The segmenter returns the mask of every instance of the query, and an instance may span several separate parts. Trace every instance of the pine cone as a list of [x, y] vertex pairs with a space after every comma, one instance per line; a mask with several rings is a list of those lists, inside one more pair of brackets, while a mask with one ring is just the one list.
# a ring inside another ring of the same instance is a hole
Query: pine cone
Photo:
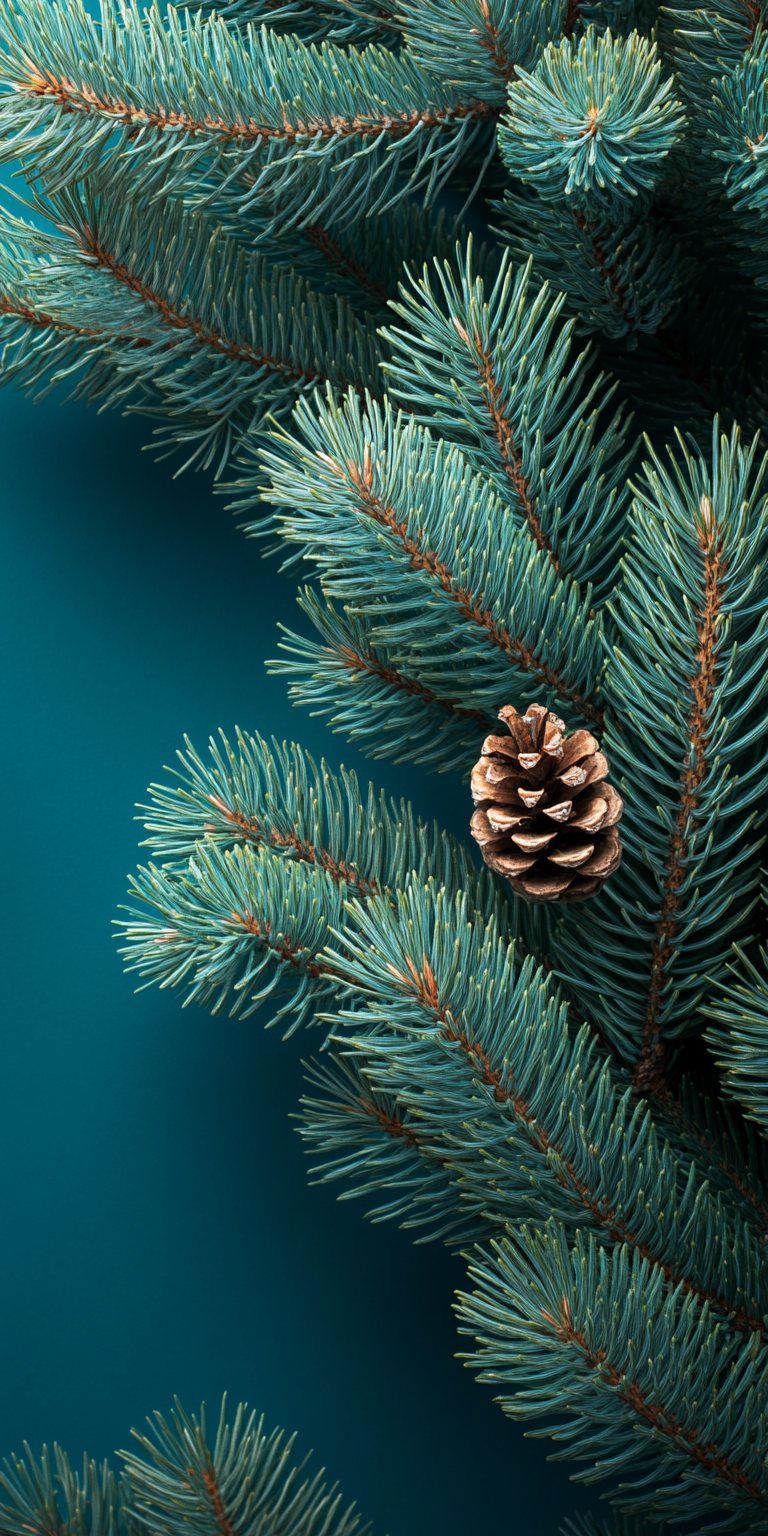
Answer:
[[621, 846], [617, 826], [624, 805], [619, 795], [607, 781], [608, 763], [595, 738], [585, 729], [566, 735], [563, 721], [537, 703], [522, 716], [511, 706], [502, 707], [498, 717], [508, 725], [510, 736], [488, 735], [470, 780], [476, 807], [470, 828], [488, 866], [508, 878], [513, 890], [526, 899], [542, 901], [579, 901], [593, 896], [621, 862]]

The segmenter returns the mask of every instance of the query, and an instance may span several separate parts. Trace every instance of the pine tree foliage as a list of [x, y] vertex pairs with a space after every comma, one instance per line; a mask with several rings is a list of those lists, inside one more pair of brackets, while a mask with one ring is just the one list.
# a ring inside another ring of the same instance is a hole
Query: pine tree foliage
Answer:
[[707, 1010], [712, 1022], [706, 1037], [721, 1072], [724, 1091], [739, 1103], [747, 1116], [756, 1121], [764, 1135], [768, 1127], [768, 958], [764, 949], [754, 959], [735, 944], [734, 963], [728, 967], [727, 989], [713, 999]]
[[269, 411], [276, 415], [291, 410], [298, 392], [333, 379], [338, 386], [376, 387], [378, 348], [372, 325], [358, 320], [342, 296], [329, 301], [289, 268], [269, 267], [261, 255], [200, 217], [185, 216], [180, 202], [139, 212], [129, 199], [120, 200], [114, 181], [105, 199], [95, 182], [61, 191], [49, 201], [61, 233], [51, 236], [5, 216], [4, 289], [9, 303], [4, 356], [5, 372], [29, 388], [47, 380], [75, 379], [75, 393], [108, 406], [126, 400], [144, 412], [162, 418], [164, 442], [184, 448], [205, 467], [227, 459], [232, 444]]
[[[76, 0], [11, 0], [0, 10], [0, 159], [18, 162], [28, 205], [0, 227], [0, 334], [5, 377], [38, 392], [60, 383], [89, 400], [149, 414], [161, 448], [221, 476], [246, 527], [302, 577], [296, 627], [286, 626], [276, 662], [294, 697], [371, 755], [452, 774], [469, 822], [467, 777], [502, 706], [540, 703], [599, 739], [623, 803], [623, 862], [598, 895], [578, 906], [523, 904], [458, 841], [301, 751], [240, 734], [200, 757], [188, 742], [175, 781], [154, 787], [144, 814], [153, 862], [137, 873], [124, 933], [128, 965], [188, 1001], [320, 1031], [299, 1121], [315, 1170], [371, 1212], [470, 1254], [473, 1291], [459, 1299], [473, 1366], [500, 1386], [504, 1411], [536, 1422], [587, 1481], [605, 1481], [620, 1536], [677, 1528], [742, 1532], [766, 1528], [768, 1468], [768, 988], [764, 944], [768, 527], [765, 219], [768, 215], [768, 32], [762, 7], [749, 1], [645, 0], [235, 0], [193, 11], [104, 0], [97, 20]], [[6, 1473], [2, 1521], [7, 1531], [220, 1530], [222, 1508], [238, 1530], [351, 1535], [358, 1523], [321, 1485], [288, 1471], [289, 1451], [242, 1414], [208, 1451], [203, 1425], [178, 1412], [116, 1481], [89, 1463], [80, 1482], [63, 1459], [19, 1462]], [[600, 1536], [597, 1523], [580, 1520], [569, 1536]]]
[[613, 39], [609, 30], [601, 37], [590, 27], [578, 42], [570, 37], [544, 49], [533, 75], [518, 66], [509, 90], [509, 108], [499, 132], [499, 147], [506, 166], [514, 177], [538, 190], [547, 199], [573, 196], [573, 203], [586, 211], [601, 208], [627, 215], [634, 200], [646, 200], [658, 184], [665, 159], [680, 141], [685, 118], [681, 104], [673, 97], [671, 76], [661, 81], [661, 64], [655, 46], [634, 32], [628, 40]]
[[[672, 233], [651, 214], [645, 213], [615, 225], [598, 209], [590, 219], [584, 212], [506, 189], [499, 208], [500, 230], [517, 260], [533, 259], [538, 280], [565, 287], [580, 330], [618, 340], [659, 335], [678, 314], [681, 296], [681, 250]], [[662, 371], [662, 386], [669, 390], [669, 380], [663, 377], [666, 357], [657, 351], [655, 361]], [[649, 405], [643, 397], [644, 416]]]
[[[20, 156], [55, 187], [87, 177], [100, 167], [119, 168], [147, 198], [189, 193], [192, 207], [269, 211], [271, 227], [312, 224], [330, 213], [349, 224], [364, 211], [377, 211], [415, 191], [432, 196], [476, 142], [491, 139], [496, 115], [489, 103], [465, 104], [461, 92], [424, 70], [411, 55], [371, 46], [348, 52], [332, 42], [305, 45], [291, 36], [250, 28], [244, 35], [214, 14], [208, 18], [130, 7], [105, 4], [99, 26], [78, 5], [51, 10], [45, 0], [8, 12], [2, 34], [5, 52], [2, 81], [8, 88], [3, 126], [5, 155]], [[341, 112], [338, 85], [342, 77], [345, 95]], [[364, 178], [357, 173], [360, 156], [366, 161]], [[157, 137], [165, 133], [170, 143], [161, 149]]]
[[563, 295], [551, 298], [546, 285], [532, 293], [529, 264], [516, 274], [506, 254], [487, 300], [482, 278], [473, 275], [471, 243], [458, 282], [449, 263], [437, 269], [436, 292], [427, 271], [392, 309], [406, 324], [385, 331], [393, 359], [383, 364], [389, 391], [424, 423], [460, 445], [475, 468], [487, 476], [539, 548], [548, 552], [556, 571], [594, 589], [610, 585], [613, 571], [604, 569], [619, 545], [626, 508], [626, 458], [621, 452], [628, 424], [620, 412], [606, 413], [611, 394], [601, 377], [587, 378], [588, 352], [570, 359], [573, 325], [558, 325]]
[[[201, 759], [188, 742], [177, 786], [153, 786], [147, 845], [169, 860], [140, 870], [130, 889], [140, 904], [123, 924], [130, 967], [165, 987], [185, 986], [187, 999], [247, 1017], [270, 998], [281, 999], [274, 1020], [289, 1020], [286, 1034], [293, 1033], [338, 986], [337, 967], [322, 954], [331, 934], [342, 924], [344, 897], [355, 891], [366, 899], [399, 887], [413, 870], [449, 889], [470, 889], [480, 914], [498, 909], [501, 895], [489, 874], [477, 875], [467, 850], [446, 834], [414, 817], [409, 805], [361, 793], [354, 773], [332, 774], [324, 762], [319, 768], [297, 745], [279, 747], [238, 733], [238, 750], [211, 742], [210, 764]], [[500, 920], [506, 929], [508, 921], [502, 904]]]
[[[373, 640], [435, 694], [463, 710], [483, 710], [491, 720], [501, 691], [515, 675], [517, 688], [531, 698], [544, 684], [572, 718], [602, 719], [603, 625], [575, 583], [562, 577], [550, 555], [516, 513], [501, 502], [490, 481], [474, 473], [461, 450], [370, 398], [363, 403], [351, 391], [341, 407], [330, 401], [300, 413], [301, 439], [286, 442], [285, 456], [266, 450], [262, 460], [271, 477], [266, 496], [278, 510], [276, 524], [281, 538], [316, 568], [323, 593], [369, 623]], [[376, 580], [365, 579], [376, 560]]]
[[213, 1446], [208, 1445], [204, 1407], [198, 1417], [187, 1415], [177, 1402], [169, 1423], [157, 1412], [149, 1422], [149, 1435], [133, 1432], [141, 1452], [122, 1452], [123, 1474], [117, 1478], [106, 1462], [99, 1466], [85, 1457], [82, 1477], [77, 1477], [65, 1453], [55, 1445], [52, 1459], [45, 1447], [38, 1462], [26, 1446], [24, 1458], [13, 1458], [0, 1473], [0, 1528], [4, 1536], [19, 1536], [31, 1530], [87, 1536], [144, 1536], [148, 1532], [172, 1534], [183, 1528], [197, 1536], [222, 1536], [223, 1531], [239, 1530], [246, 1536], [370, 1536], [371, 1526], [362, 1524], [352, 1505], [345, 1507], [336, 1485], [329, 1487], [323, 1480], [323, 1470], [306, 1476], [307, 1457], [298, 1463], [294, 1453], [295, 1435], [285, 1439], [282, 1430], [265, 1431], [263, 1419], [240, 1404], [230, 1425], [224, 1400]]
[[[625, 1058], [635, 1058], [637, 1086], [649, 1089], [671, 1042], [702, 1026], [698, 1008], [729, 962], [733, 940], [748, 938], [761, 882], [761, 811], [767, 769], [762, 729], [768, 614], [764, 598], [768, 503], [762, 490], [764, 463], [755, 463], [755, 445], [745, 452], [735, 435], [719, 440], [714, 428], [711, 467], [684, 449], [666, 464], [654, 457], [634, 506], [623, 575], [612, 607], [618, 634], [609, 671], [610, 707], [604, 740], [626, 796], [623, 836], [635, 852], [582, 926], [578, 919], [564, 925], [560, 966], [576, 983], [576, 992]], [[619, 1009], [613, 1004], [611, 974], [619, 966], [625, 976]]]
[[[593, 1463], [583, 1479], [624, 1477], [616, 1500], [624, 1510], [687, 1521], [715, 1516], [707, 1530], [764, 1531], [766, 1506], [766, 1361], [754, 1346], [726, 1340], [713, 1320], [679, 1292], [665, 1293], [661, 1275], [620, 1245], [610, 1255], [580, 1232], [571, 1248], [554, 1221], [543, 1230], [521, 1229], [516, 1241], [497, 1244], [494, 1264], [471, 1267], [478, 1291], [462, 1299], [460, 1314], [470, 1332], [479, 1338], [483, 1378], [504, 1384], [504, 1409], [518, 1416], [561, 1415], [565, 1395], [576, 1422], [555, 1425], [554, 1439], [568, 1441], [567, 1455]], [[699, 1396], [698, 1385], [705, 1372], [709, 1390]]]
[[307, 704], [315, 715], [329, 715], [332, 728], [349, 736], [370, 757], [415, 762], [443, 772], [456, 766], [469, 771], [476, 752], [477, 732], [491, 723], [484, 709], [460, 704], [447, 693], [437, 692], [388, 648], [377, 641], [374, 623], [347, 609], [341, 611], [309, 586], [300, 591], [298, 603], [319, 635], [320, 642], [287, 629], [279, 648], [286, 654], [270, 663], [272, 672], [290, 677], [289, 693], [296, 703]]
[[[422, 1141], [439, 1130], [438, 1156], [456, 1168], [460, 1194], [478, 1211], [507, 1226], [534, 1212], [544, 1222], [553, 1211], [563, 1223], [595, 1228], [609, 1242], [623, 1241], [666, 1266], [666, 1279], [730, 1319], [736, 1331], [764, 1333], [768, 1302], [761, 1273], [761, 1243], [750, 1222], [707, 1188], [705, 1165], [659, 1134], [648, 1105], [635, 1102], [628, 1077], [618, 1073], [584, 1025], [576, 1030], [552, 981], [527, 958], [521, 965], [514, 945], [499, 933], [495, 914], [485, 927], [462, 896], [451, 902], [446, 892], [412, 882], [400, 895], [397, 908], [379, 898], [353, 908], [344, 951], [335, 950], [328, 956], [351, 991], [350, 1005], [338, 1016], [336, 1048], [352, 1049], [375, 1089], [397, 1095]], [[466, 1108], [477, 1094], [470, 1123]], [[367, 1025], [361, 1032], [361, 1000]]]

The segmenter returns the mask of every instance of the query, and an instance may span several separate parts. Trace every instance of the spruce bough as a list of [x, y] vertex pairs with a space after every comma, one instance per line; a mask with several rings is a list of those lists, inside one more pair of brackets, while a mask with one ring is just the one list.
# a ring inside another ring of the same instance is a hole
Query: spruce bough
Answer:
[[[154, 787], [146, 821], [155, 862], [139, 872], [125, 930], [128, 961], [146, 981], [184, 988], [186, 1000], [247, 1015], [266, 1002], [288, 1032], [310, 1024], [323, 1031], [301, 1122], [322, 1179], [343, 1179], [373, 1210], [467, 1253], [470, 1281], [457, 1306], [470, 1357], [511, 1415], [533, 1420], [613, 1502], [618, 1532], [651, 1532], [663, 1521], [707, 1531], [764, 1531], [768, 1517], [768, 969], [765, 952], [768, 649], [766, 423], [768, 28], [754, 0], [656, 8], [646, 0], [323, 0], [234, 0], [218, 14], [103, 3], [98, 22], [73, 1], [27, 0], [0, 10], [0, 154], [20, 162], [35, 220], [3, 214], [0, 289], [4, 376], [34, 390], [67, 380], [81, 397], [153, 415], [162, 449], [215, 472], [248, 529], [302, 571], [300, 630], [286, 630], [278, 662], [292, 692], [372, 755], [451, 772], [470, 823], [469, 773], [501, 709], [541, 706], [600, 744], [622, 803], [622, 861], [584, 902], [559, 906], [521, 900], [470, 848], [302, 751], [244, 735], [184, 751], [175, 783]], [[6, 1478], [5, 1529], [20, 1531], [19, 1500], [48, 1497], [49, 1471], [29, 1468]], [[204, 1454], [201, 1428], [181, 1415], [162, 1443], [180, 1435]]]

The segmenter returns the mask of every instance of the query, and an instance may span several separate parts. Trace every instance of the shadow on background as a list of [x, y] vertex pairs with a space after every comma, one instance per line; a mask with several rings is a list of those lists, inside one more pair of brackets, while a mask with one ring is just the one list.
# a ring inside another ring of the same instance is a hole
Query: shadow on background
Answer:
[[450, 1300], [464, 1270], [437, 1246], [418, 1249], [395, 1227], [365, 1224], [362, 1204], [337, 1204], [333, 1188], [308, 1189], [304, 1154], [288, 1119], [301, 1090], [300, 1056], [313, 1048], [307, 1034], [286, 1046], [259, 1021], [214, 1020], [155, 990], [135, 995], [133, 978], [123, 975], [109, 928], [137, 857], [133, 806], [188, 732], [199, 747], [220, 724], [297, 737], [314, 753], [351, 766], [461, 831], [468, 812], [459, 782], [368, 763], [317, 721], [288, 708], [284, 680], [266, 677], [263, 658], [275, 654], [277, 619], [294, 623], [294, 581], [265, 564], [202, 476], [171, 480], [171, 468], [140, 452], [148, 426], [4, 392], [0, 397], [5, 492], [2, 525], [3, 912], [4, 994], [0, 1088], [0, 1382], [0, 1454], [56, 1438], [73, 1456], [110, 1454], [151, 1409], [169, 1410], [174, 1392], [193, 1410], [204, 1397], [214, 1415], [224, 1389], [298, 1433], [383, 1536], [520, 1532], [531, 1522], [545, 1536], [565, 1514], [592, 1501], [503, 1415], [460, 1363]]

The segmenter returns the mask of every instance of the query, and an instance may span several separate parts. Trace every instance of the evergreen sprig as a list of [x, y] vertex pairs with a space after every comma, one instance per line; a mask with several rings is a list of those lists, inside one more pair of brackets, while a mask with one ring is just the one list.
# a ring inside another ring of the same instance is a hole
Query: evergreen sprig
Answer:
[[404, 323], [383, 331], [393, 355], [383, 366], [390, 393], [403, 402], [421, 422], [460, 444], [471, 463], [492, 482], [499, 496], [541, 550], [547, 551], [556, 571], [598, 592], [611, 586], [625, 516], [627, 456], [623, 451], [629, 426], [621, 411], [606, 412], [614, 391], [601, 376], [588, 377], [589, 352], [571, 358], [573, 324], [558, 324], [564, 295], [551, 296], [547, 284], [533, 292], [529, 263], [516, 273], [506, 253], [487, 299], [483, 279], [473, 274], [471, 241], [463, 260], [437, 267], [434, 287], [428, 270], [404, 292], [401, 302], [390, 306]]
[[185, 215], [181, 203], [140, 210], [112, 184], [106, 196], [96, 183], [60, 191], [43, 205], [62, 233], [48, 234], [5, 215], [1, 278], [5, 295], [4, 373], [29, 388], [73, 382], [75, 394], [108, 406], [124, 402], [162, 420], [161, 445], [182, 446], [191, 461], [221, 469], [233, 446], [269, 412], [278, 417], [291, 409], [298, 393], [333, 378], [340, 387], [376, 388], [378, 349], [371, 322], [359, 321], [341, 296], [329, 301], [289, 268], [274, 265], [200, 216]]
[[100, 1467], [85, 1457], [83, 1476], [78, 1478], [64, 1452], [55, 1445], [52, 1460], [45, 1446], [39, 1462], [26, 1446], [24, 1457], [6, 1461], [0, 1475], [0, 1529], [4, 1536], [20, 1536], [32, 1530], [58, 1536], [146, 1536], [150, 1532], [171, 1534], [182, 1528], [199, 1536], [218, 1536], [236, 1530], [247, 1536], [370, 1536], [371, 1525], [362, 1525], [353, 1505], [345, 1507], [336, 1485], [327, 1486], [322, 1471], [306, 1476], [307, 1457], [297, 1463], [294, 1452], [295, 1435], [285, 1439], [282, 1430], [265, 1431], [263, 1418], [239, 1404], [232, 1423], [227, 1423], [224, 1398], [213, 1447], [208, 1444], [204, 1407], [198, 1417], [186, 1414], [178, 1402], [169, 1422], [156, 1412], [149, 1422], [149, 1435], [133, 1432], [142, 1452], [120, 1452], [124, 1470], [118, 1479], [105, 1461]]
[[[497, 1245], [493, 1261], [470, 1267], [478, 1292], [462, 1298], [459, 1313], [467, 1331], [479, 1338], [481, 1348], [471, 1359], [483, 1367], [483, 1379], [502, 1384], [504, 1411], [521, 1418], [556, 1414], [555, 1438], [568, 1443], [568, 1456], [592, 1463], [588, 1471], [575, 1475], [586, 1482], [602, 1476], [623, 1478], [614, 1495], [619, 1508], [656, 1519], [706, 1521], [705, 1530], [763, 1531], [768, 1501], [765, 1467], [768, 1433], [766, 1360], [756, 1346], [723, 1339], [719, 1326], [688, 1297], [665, 1291], [661, 1273], [620, 1245], [611, 1255], [580, 1233], [571, 1247], [554, 1221], [542, 1230], [525, 1230]], [[573, 1419], [562, 1421], [566, 1406]]]
[[601, 721], [602, 623], [576, 585], [560, 576], [549, 554], [521, 523], [519, 511], [502, 504], [490, 480], [473, 472], [462, 451], [369, 397], [365, 403], [350, 393], [341, 407], [329, 399], [295, 414], [300, 437], [282, 439], [283, 451], [265, 450], [262, 462], [271, 479], [263, 495], [278, 511], [273, 518], [282, 539], [316, 567], [324, 595], [344, 602], [349, 612], [370, 622], [373, 640], [437, 695], [459, 707], [492, 712], [513, 687], [531, 698], [545, 686], [569, 715]]
[[721, 1073], [723, 1090], [739, 1103], [746, 1114], [758, 1124], [764, 1135], [768, 1129], [768, 958], [762, 949], [758, 963], [735, 944], [733, 964], [729, 966], [725, 979], [728, 988], [711, 1000], [707, 1012], [712, 1021], [706, 1037]]
[[593, 1228], [608, 1247], [621, 1241], [662, 1266], [667, 1284], [697, 1296], [701, 1305], [730, 1319], [736, 1331], [768, 1337], [763, 1320], [768, 1304], [761, 1275], [761, 1234], [732, 1197], [710, 1195], [699, 1159], [660, 1135], [649, 1107], [634, 1102], [629, 1079], [619, 1074], [584, 1025], [575, 1030], [563, 998], [529, 958], [521, 965], [516, 945], [500, 932], [496, 915], [486, 925], [465, 901], [410, 881], [396, 905], [373, 898], [364, 908], [353, 902], [343, 950], [332, 947], [327, 958], [350, 996], [349, 1007], [330, 1019], [337, 1050], [354, 1051], [374, 1089], [397, 1097], [427, 1155], [437, 1155], [459, 1181], [457, 1195], [499, 1226], [553, 1213], [570, 1226]]
[[[500, 110], [492, 104], [468, 98], [420, 66], [409, 52], [395, 53], [373, 44], [358, 52], [327, 41], [319, 45], [251, 26], [241, 33], [218, 16], [154, 10], [105, 0], [98, 25], [79, 4], [52, 7], [44, 0], [5, 8], [0, 25], [0, 134], [3, 158], [20, 157], [54, 190], [90, 176], [105, 165], [133, 178], [136, 192], [151, 199], [180, 193], [197, 208], [271, 212], [270, 227], [306, 226], [330, 215], [346, 224], [416, 192], [431, 198], [480, 138], [486, 145]], [[344, 102], [339, 99], [338, 78], [344, 80]]]
[[[759, 896], [766, 765], [762, 737], [762, 701], [767, 686], [768, 610], [761, 599], [768, 537], [768, 503], [763, 486], [765, 462], [756, 461], [756, 443], [744, 450], [736, 433], [722, 438], [714, 424], [711, 463], [684, 447], [666, 463], [652, 455], [634, 505], [622, 579], [611, 607], [617, 633], [609, 672], [606, 745], [625, 796], [625, 865], [605, 893], [590, 906], [590, 921], [565, 920], [559, 947], [559, 969], [573, 981], [583, 1004], [634, 1069], [636, 1085], [644, 1092], [661, 1092], [668, 1052], [685, 1034], [702, 1031], [699, 1007], [728, 964], [733, 942], [750, 938], [750, 917]], [[619, 967], [624, 977], [619, 1002], [612, 978]]]
[[230, 1013], [247, 1017], [271, 998], [282, 999], [273, 1021], [288, 1019], [287, 1035], [299, 1028], [339, 984], [338, 969], [323, 952], [332, 932], [341, 927], [344, 898], [355, 891], [366, 900], [396, 890], [413, 871], [423, 880], [435, 878], [450, 888], [469, 887], [480, 913], [499, 908], [499, 891], [488, 874], [477, 876], [467, 851], [454, 839], [415, 818], [407, 805], [360, 792], [355, 774], [332, 775], [325, 762], [318, 767], [297, 745], [270, 748], [263, 740], [239, 735], [237, 754], [223, 737], [221, 749], [214, 741], [206, 764], [188, 742], [177, 787], [153, 786], [153, 803], [146, 808], [149, 847], [170, 860], [141, 870], [131, 883], [131, 896], [140, 903], [121, 924], [129, 967], [164, 987], [185, 986], [185, 1002], [206, 1002], [217, 1012], [229, 1005]]

